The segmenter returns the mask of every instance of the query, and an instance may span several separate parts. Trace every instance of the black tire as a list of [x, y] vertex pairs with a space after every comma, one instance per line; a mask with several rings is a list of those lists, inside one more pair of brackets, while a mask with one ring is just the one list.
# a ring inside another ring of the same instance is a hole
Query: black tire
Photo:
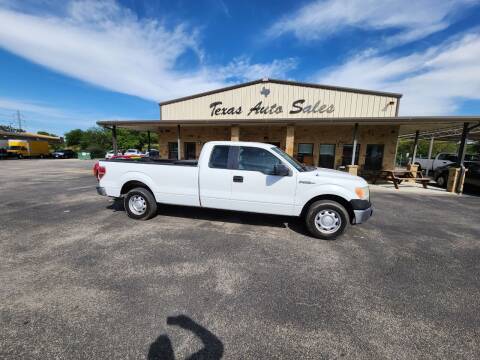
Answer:
[[[127, 214], [130, 218], [137, 220], [147, 220], [155, 216], [157, 212], [157, 204], [153, 195], [150, 191], [144, 188], [135, 188], [129, 191], [124, 198], [124, 207]], [[135, 201], [137, 206], [135, 208]]]
[[444, 174], [440, 174], [435, 180], [437, 182], [438, 186], [443, 187], [441, 188], [446, 188], [447, 184], [447, 178]]
[[[350, 218], [346, 209], [340, 204], [332, 200], [320, 200], [311, 204], [306, 214], [305, 219], [306, 225], [311, 235], [319, 239], [332, 240], [343, 234], [347, 226], [350, 222]], [[319, 218], [317, 223], [316, 221], [317, 215], [322, 216], [326, 223], [322, 224]], [[322, 211], [324, 215], [321, 215]]]

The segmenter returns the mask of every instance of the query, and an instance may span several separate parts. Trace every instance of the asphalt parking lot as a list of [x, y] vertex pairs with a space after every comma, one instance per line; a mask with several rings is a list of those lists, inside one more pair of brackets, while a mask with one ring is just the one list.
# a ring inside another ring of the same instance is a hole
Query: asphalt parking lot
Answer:
[[0, 321], [0, 358], [61, 359], [110, 358], [183, 359], [197, 352], [196, 358], [280, 358], [345, 359], [480, 358], [480, 197], [447, 195], [427, 196], [392, 190], [373, 191], [374, 217], [366, 224], [351, 228], [343, 238], [335, 241], [322, 241], [306, 236], [301, 221], [289, 218], [167, 206], [162, 206], [157, 217], [145, 223], [127, 219], [121, 205], [95, 193], [96, 182], [91, 173], [92, 161], [68, 160], [23, 160], [0, 162]]

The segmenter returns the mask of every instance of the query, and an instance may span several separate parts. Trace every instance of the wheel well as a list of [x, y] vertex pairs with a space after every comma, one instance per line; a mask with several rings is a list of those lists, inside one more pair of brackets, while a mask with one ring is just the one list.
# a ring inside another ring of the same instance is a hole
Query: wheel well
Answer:
[[149, 191], [153, 194], [153, 193], [149, 187], [145, 184], [139, 181], [133, 180], [125, 183], [122, 187], [120, 193], [121, 195], [125, 195], [126, 194], [131, 190], [138, 187], [144, 188]]
[[304, 217], [310, 206], [313, 203], [320, 200], [331, 200], [336, 202], [342, 205], [347, 211], [349, 215], [351, 222], [354, 218], [354, 214], [353, 209], [349, 201], [348, 201], [342, 197], [335, 195], [330, 195], [326, 194], [324, 195], [320, 195], [313, 198], [308, 201], [304, 206], [301, 213], [301, 216]]

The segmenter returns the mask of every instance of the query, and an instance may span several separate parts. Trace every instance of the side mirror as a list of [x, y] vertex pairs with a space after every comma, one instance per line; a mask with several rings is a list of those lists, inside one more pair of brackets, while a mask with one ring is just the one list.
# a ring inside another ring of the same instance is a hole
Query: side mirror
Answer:
[[278, 164], [274, 166], [274, 175], [279, 176], [288, 176], [290, 175], [290, 171], [288, 167], [286, 165], [282, 164]]

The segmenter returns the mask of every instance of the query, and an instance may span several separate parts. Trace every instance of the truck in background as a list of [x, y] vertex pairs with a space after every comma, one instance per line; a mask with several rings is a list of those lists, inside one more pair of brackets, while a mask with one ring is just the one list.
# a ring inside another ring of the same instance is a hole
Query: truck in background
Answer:
[[[433, 159], [429, 159], [415, 158], [415, 164], [418, 165], [418, 170], [420, 171], [424, 170], [429, 171], [435, 171], [438, 167], [442, 167], [457, 162], [457, 154], [447, 153], [438, 153]], [[465, 157], [465, 161], [480, 161], [480, 156], [476, 155], [466, 154]]]
[[50, 155], [48, 143], [47, 141], [35, 141], [25, 140], [9, 139], [8, 142], [7, 152], [12, 156], [19, 158], [30, 157], [41, 157], [39, 158], [47, 157]]

